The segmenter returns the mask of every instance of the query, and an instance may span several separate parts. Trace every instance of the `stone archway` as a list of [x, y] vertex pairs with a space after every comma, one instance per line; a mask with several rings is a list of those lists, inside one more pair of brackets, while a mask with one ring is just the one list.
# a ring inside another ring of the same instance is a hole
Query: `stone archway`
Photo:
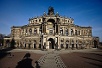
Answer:
[[52, 22], [54, 25], [55, 21], [54, 19], [53, 19], [48, 19], [47, 22]]
[[54, 49], [55, 47], [54, 48], [55, 44], [55, 40], [52, 38], [50, 38], [48, 39], [49, 43], [49, 49]]
[[34, 49], [38, 48], [37, 47], [36, 44], [36, 40], [34, 40]]
[[11, 44], [10, 40], [6, 40], [6, 47], [10, 47], [10, 42]]
[[48, 19], [47, 22], [48, 24], [52, 24], [53, 28], [55, 28], [55, 20], [53, 19]]
[[98, 43], [95, 39], [94, 41], [94, 48], [97, 48], [98, 44]]

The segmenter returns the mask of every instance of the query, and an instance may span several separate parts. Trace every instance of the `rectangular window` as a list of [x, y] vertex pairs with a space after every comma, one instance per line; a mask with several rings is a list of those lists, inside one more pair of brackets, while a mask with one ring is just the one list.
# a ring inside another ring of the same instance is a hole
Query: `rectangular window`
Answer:
[[68, 36], [68, 29], [66, 29], [66, 36]]
[[49, 30], [49, 33], [50, 35], [53, 34], [53, 30]]
[[61, 27], [60, 29], [60, 33], [62, 36], [63, 32], [63, 29]]

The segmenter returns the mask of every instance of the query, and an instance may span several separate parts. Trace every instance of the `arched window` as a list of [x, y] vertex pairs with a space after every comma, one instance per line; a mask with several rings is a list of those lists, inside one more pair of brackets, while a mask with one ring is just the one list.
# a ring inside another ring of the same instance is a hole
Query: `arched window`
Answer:
[[75, 30], [75, 35], [77, 35], [77, 30]]
[[83, 35], [83, 30], [81, 30], [81, 35]]
[[60, 41], [63, 42], [63, 40]]
[[72, 39], [72, 44], [74, 44], [74, 41]]
[[63, 32], [63, 29], [61, 27], [60, 29], [60, 33], [62, 36]]
[[78, 32], [78, 35], [80, 35], [80, 29]]
[[34, 48], [36, 48], [36, 40], [34, 40]]
[[66, 29], [66, 34], [68, 37], [68, 29]]
[[39, 19], [39, 22], [41, 22], [41, 19]]
[[66, 50], [68, 47], [69, 41], [67, 39], [66, 42]]
[[66, 40], [66, 44], [70, 43], [68, 42], [70, 41]]
[[61, 48], [64, 48], [63, 44], [64, 42], [64, 40], [61, 40]]
[[27, 30], [26, 28], [26, 32], [27, 34]]
[[73, 29], [71, 29], [71, 35], [73, 35]]
[[31, 35], [32, 33], [32, 29], [30, 27], [29, 32]]
[[27, 30], [26, 28], [25, 33], [27, 36]]

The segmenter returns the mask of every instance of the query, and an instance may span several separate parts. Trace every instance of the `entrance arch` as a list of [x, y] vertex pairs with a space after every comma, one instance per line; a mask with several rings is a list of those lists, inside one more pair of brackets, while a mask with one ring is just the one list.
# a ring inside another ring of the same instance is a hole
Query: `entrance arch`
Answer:
[[6, 47], [10, 47], [10, 40], [6, 40]]
[[47, 22], [50, 22], [54, 24], [55, 22], [55, 20], [53, 19], [48, 19]]
[[55, 40], [53, 38], [49, 38], [48, 41], [50, 41], [49, 44], [49, 49], [54, 49], [55, 44]]
[[98, 43], [95, 39], [94, 41], [94, 48], [97, 48], [98, 44]]
[[48, 19], [47, 22], [48, 24], [52, 24], [54, 29], [55, 27], [55, 20], [53, 19]]

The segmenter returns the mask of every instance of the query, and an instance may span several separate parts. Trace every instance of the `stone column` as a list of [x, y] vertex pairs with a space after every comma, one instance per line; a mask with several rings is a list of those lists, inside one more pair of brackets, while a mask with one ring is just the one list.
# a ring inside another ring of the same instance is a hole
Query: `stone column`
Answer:
[[39, 41], [36, 41], [36, 47], [38, 50], [39, 46]]
[[58, 35], [60, 32], [60, 25], [58, 23]]
[[69, 36], [71, 36], [71, 31], [69, 27], [68, 30]]
[[61, 49], [61, 38], [59, 36], [59, 48], [57, 49]]
[[73, 35], [75, 35], [75, 27], [73, 30]]
[[46, 49], [49, 49], [49, 41], [47, 41], [46, 44]]
[[4, 38], [3, 47], [6, 47], [6, 40]]
[[64, 37], [64, 42], [63, 43], [64, 49], [66, 47], [66, 43], [65, 45], [66, 41]]
[[45, 32], [47, 35], [47, 25], [46, 23], [46, 28]]
[[59, 48], [59, 36], [58, 38], [58, 50]]
[[28, 48], [28, 43], [26, 43], [26, 48]]
[[19, 46], [21, 49], [21, 45], [19, 40], [18, 48]]
[[44, 34], [46, 34], [46, 25], [44, 23]]
[[54, 34], [56, 34], [56, 25], [55, 23]]
[[32, 47], [34, 50], [34, 41], [32, 41]]
[[32, 34], [34, 34], [34, 28], [32, 28]]
[[43, 24], [41, 25], [42, 27], [42, 33], [45, 33], [43, 31], [44, 27], [43, 29]]
[[63, 26], [63, 35], [62, 33], [63, 36], [65, 32], [64, 31], [65, 31]]
[[76, 49], [76, 37], [73, 38], [75, 38], [74, 41], [74, 49]]
[[39, 28], [37, 28], [37, 34], [39, 34]]
[[29, 28], [28, 29], [28, 35], [30, 35]]

